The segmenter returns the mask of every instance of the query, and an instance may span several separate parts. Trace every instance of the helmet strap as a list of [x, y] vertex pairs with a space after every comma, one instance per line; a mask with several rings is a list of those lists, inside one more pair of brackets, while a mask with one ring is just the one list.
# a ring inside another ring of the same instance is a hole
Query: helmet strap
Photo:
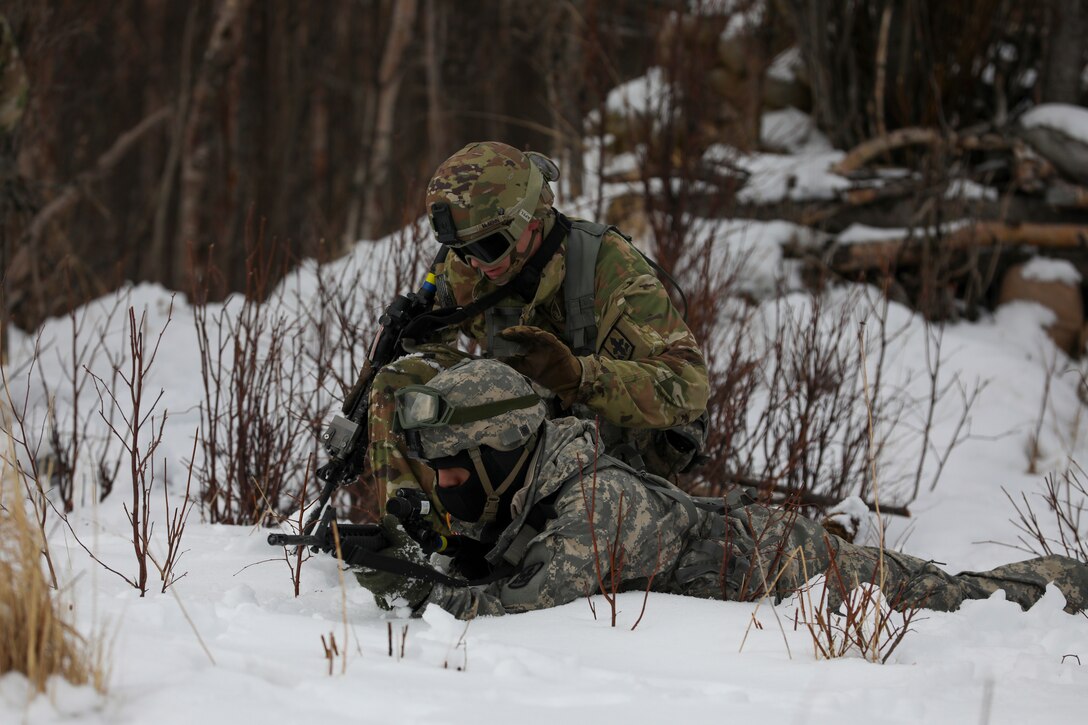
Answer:
[[478, 446], [468, 450], [469, 455], [477, 474], [480, 479], [487, 497], [483, 514], [479, 520], [482, 523], [489, 523], [496, 519], [501, 496], [518, 477], [530, 454], [535, 448], [536, 433], [523, 446], [522, 453], [508, 475], [497, 489], [493, 487], [481, 457], [481, 452]]
[[529, 176], [525, 195], [522, 199], [514, 208], [507, 210], [511, 217], [509, 232], [515, 243], [521, 237], [529, 223], [533, 220], [535, 211], [541, 196], [544, 183], [543, 174], [536, 164], [529, 161]]

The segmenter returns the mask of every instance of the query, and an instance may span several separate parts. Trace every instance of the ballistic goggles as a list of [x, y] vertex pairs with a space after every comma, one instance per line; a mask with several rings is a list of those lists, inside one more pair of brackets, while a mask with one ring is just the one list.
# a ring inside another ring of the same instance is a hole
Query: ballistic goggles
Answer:
[[533, 218], [533, 214], [541, 195], [545, 178], [537, 163], [529, 163], [529, 177], [526, 193], [517, 204], [500, 215], [479, 224], [460, 230], [456, 228], [449, 206], [446, 202], [434, 202], [431, 207], [431, 217], [438, 241], [447, 246], [465, 263], [474, 258], [485, 267], [495, 266], [510, 254]]
[[540, 402], [540, 397], [534, 393], [509, 399], [469, 406], [454, 406], [438, 391], [423, 385], [412, 385], [398, 389], [395, 393], [397, 421], [403, 431], [424, 428], [434, 428], [480, 421], [515, 410], [530, 408]]
[[[483, 421], [508, 412], [533, 407], [541, 401], [538, 395], [530, 394], [509, 399], [469, 406], [454, 406], [439, 392], [426, 386], [412, 385], [395, 391], [397, 423], [404, 435], [410, 457], [427, 460], [421, 434], [426, 430], [454, 425]], [[510, 431], [515, 438], [518, 431]]]

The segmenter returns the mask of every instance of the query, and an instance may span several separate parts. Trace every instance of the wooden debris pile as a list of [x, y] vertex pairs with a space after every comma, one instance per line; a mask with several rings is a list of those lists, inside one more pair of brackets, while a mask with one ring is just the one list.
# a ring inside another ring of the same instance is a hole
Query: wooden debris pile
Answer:
[[[822, 232], [823, 245], [797, 244], [785, 250], [786, 255], [805, 260], [809, 280], [821, 284], [834, 279], [869, 281], [886, 286], [891, 294], [934, 320], [976, 316], [980, 309], [1016, 299], [1031, 299], [1052, 308], [1063, 332], [1051, 335], [1072, 356], [1082, 352], [1088, 333], [1084, 328], [1084, 280], [1088, 278], [1088, 110], [1063, 106], [1064, 117], [1083, 122], [1084, 139], [1056, 124], [1012, 125], [999, 131], [991, 129], [953, 133], [930, 128], [903, 128], [865, 142], [823, 166], [838, 181], [807, 198], [789, 178], [786, 193], [772, 200], [744, 195], [751, 176], [738, 164], [718, 161], [705, 163], [689, 182], [688, 212], [698, 216], [788, 221]], [[662, 202], [652, 198], [640, 205], [633, 202], [631, 195], [617, 199], [609, 214], [610, 222], [645, 227], [639, 215]], [[1053, 279], [1043, 278], [1023, 265], [1036, 256], [1065, 261], [1068, 268]], [[630, 183], [635, 173], [630, 169], [605, 180]], [[1040, 293], [1035, 287], [1050, 289], [1056, 284], [1066, 291]], [[643, 175], [656, 176], [652, 169], [641, 169]], [[798, 155], [798, 168], [807, 161]]]

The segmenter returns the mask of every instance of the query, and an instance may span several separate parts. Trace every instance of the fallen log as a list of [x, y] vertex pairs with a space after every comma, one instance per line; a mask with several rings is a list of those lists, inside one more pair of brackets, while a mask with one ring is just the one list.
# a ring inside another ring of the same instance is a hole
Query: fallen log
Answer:
[[[1038, 224], [1032, 223], [1014, 224], [990, 221], [976, 221], [944, 233], [937, 243], [937, 250], [946, 252], [995, 247], [1027, 246], [1059, 250], [1075, 250], [1088, 252], [1088, 224]], [[833, 252], [829, 267], [841, 273], [858, 272], [875, 269], [887, 270], [892, 266], [914, 265], [921, 262], [925, 254], [932, 254], [933, 248], [927, 248], [925, 239], [910, 236], [902, 238], [840, 245]]]
[[1047, 189], [1045, 196], [1046, 203], [1052, 206], [1068, 209], [1078, 209], [1083, 210], [1088, 209], [1088, 188], [1077, 185], [1062, 183], [1058, 183]]
[[830, 168], [833, 173], [846, 176], [861, 169], [878, 156], [903, 147], [921, 145], [938, 147], [946, 143], [946, 138], [937, 131], [929, 128], [903, 128], [863, 142], [850, 151], [841, 161]]

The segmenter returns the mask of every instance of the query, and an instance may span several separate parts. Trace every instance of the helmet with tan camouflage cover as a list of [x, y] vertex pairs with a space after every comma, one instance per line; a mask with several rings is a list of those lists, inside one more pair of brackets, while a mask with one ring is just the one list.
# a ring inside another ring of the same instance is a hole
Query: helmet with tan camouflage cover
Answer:
[[[543, 219], [549, 213], [554, 196], [548, 182], [558, 178], [558, 169], [550, 159], [534, 152], [524, 153], [506, 144], [490, 141], [469, 144], [454, 154], [438, 167], [428, 186], [426, 200], [429, 218], [438, 240], [449, 246], [465, 261], [473, 257], [485, 266], [493, 266], [512, 254], [512, 267], [520, 269], [528, 255], [517, 251], [514, 246], [533, 219]], [[513, 275], [505, 275], [502, 284]]]
[[525, 445], [538, 430], [545, 417], [545, 406], [526, 378], [505, 363], [491, 359], [464, 360], [432, 378], [426, 386], [408, 386], [396, 392], [398, 422], [407, 435], [412, 453], [427, 460], [448, 457], [472, 448], [487, 447], [500, 451], [510, 451]]

